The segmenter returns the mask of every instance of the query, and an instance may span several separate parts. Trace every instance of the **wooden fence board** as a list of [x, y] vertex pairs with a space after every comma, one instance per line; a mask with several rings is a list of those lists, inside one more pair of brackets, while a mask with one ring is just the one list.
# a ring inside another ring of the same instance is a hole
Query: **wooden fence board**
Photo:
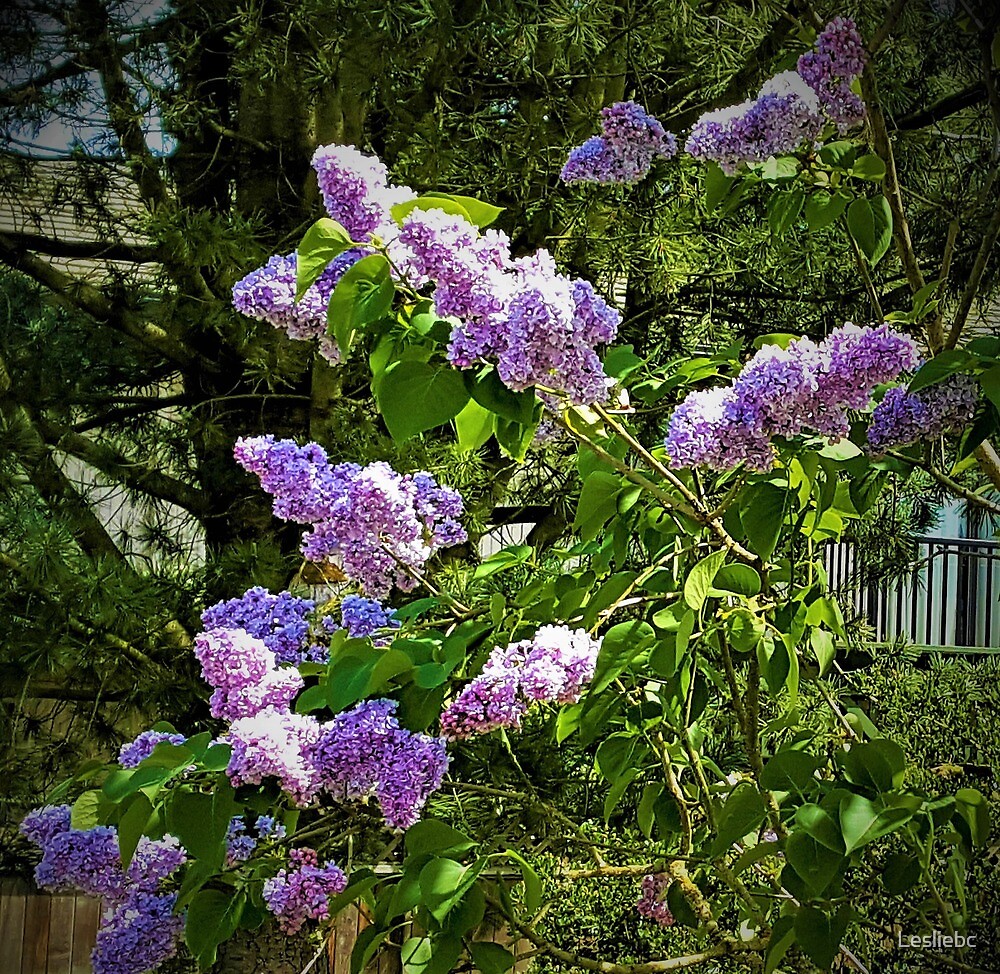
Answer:
[[27, 884], [18, 880], [4, 880], [0, 885], [0, 971], [20, 972], [23, 948], [23, 937], [26, 902]]
[[102, 903], [94, 897], [74, 897], [75, 906], [73, 940], [70, 964], [71, 974], [93, 974], [90, 956], [95, 944]]
[[75, 926], [74, 922], [78, 897], [65, 895], [51, 897], [46, 974], [72, 974], [71, 968]]
[[46, 974], [49, 933], [51, 895], [29, 895], [26, 899], [26, 905], [23, 932], [23, 950], [21, 962], [21, 974]]

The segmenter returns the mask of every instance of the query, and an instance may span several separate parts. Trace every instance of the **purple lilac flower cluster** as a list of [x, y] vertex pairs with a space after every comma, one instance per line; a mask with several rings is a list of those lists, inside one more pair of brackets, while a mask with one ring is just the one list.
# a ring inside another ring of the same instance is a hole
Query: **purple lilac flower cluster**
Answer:
[[390, 185], [387, 168], [377, 157], [365, 155], [351, 145], [330, 144], [318, 147], [312, 158], [312, 166], [315, 171], [325, 207], [330, 217], [342, 225], [354, 241], [365, 244], [373, 234], [382, 237], [394, 231], [391, 215], [392, 206], [415, 199], [416, 195], [410, 187]]
[[811, 144], [820, 136], [824, 125], [819, 98], [796, 72], [784, 72], [766, 82], [755, 99], [704, 114], [693, 126], [684, 150], [695, 159], [716, 162], [728, 174], [734, 174], [741, 163], [762, 162], [771, 156], [793, 152], [803, 144]]
[[828, 25], [816, 40], [815, 50], [799, 58], [796, 71], [785, 71], [766, 82], [756, 98], [724, 109], [704, 114], [694, 125], [685, 146], [686, 152], [696, 159], [717, 162], [727, 174], [733, 175], [742, 163], [762, 162], [771, 156], [790, 153], [817, 140], [828, 123], [834, 123], [843, 134], [862, 122], [865, 115], [864, 103], [851, 89], [851, 83], [861, 75], [866, 59], [864, 45], [854, 23], [847, 18], [837, 18]]
[[566, 394], [574, 403], [589, 403], [606, 399], [608, 382], [594, 348], [613, 340], [622, 317], [586, 282], [560, 274], [551, 255], [543, 249], [528, 257], [511, 258], [509, 238], [492, 230], [481, 235], [466, 219], [437, 210], [417, 210], [405, 217], [397, 243], [402, 250], [397, 261], [419, 280], [433, 280], [435, 308], [439, 315], [460, 319], [453, 328], [448, 349], [449, 362], [463, 370], [483, 361], [494, 362], [501, 380], [516, 392], [536, 386]]
[[347, 883], [347, 876], [332, 860], [319, 867], [316, 851], [309, 849], [296, 849], [291, 851], [289, 869], [280, 869], [276, 876], [266, 881], [263, 887], [263, 897], [267, 909], [277, 917], [279, 928], [288, 935], [295, 934], [308, 919], [326, 919], [329, 915], [328, 898], [345, 890]]
[[253, 716], [266, 709], [285, 709], [303, 686], [303, 678], [295, 668], [278, 668], [275, 655], [261, 640], [240, 629], [214, 629], [196, 636], [194, 654], [202, 666], [202, 677], [215, 688], [209, 703], [212, 716], [232, 721]]
[[30, 813], [21, 824], [21, 833], [42, 849], [42, 859], [34, 871], [37, 885], [50, 890], [78, 889], [89, 895], [103, 898], [105, 906], [91, 960], [95, 974], [142, 974], [174, 956], [183, 931], [184, 916], [175, 914], [176, 894], [159, 892], [161, 884], [186, 862], [186, 854], [172, 835], [156, 841], [142, 836], [126, 871], [122, 869], [116, 829], [103, 825], [84, 831], [72, 828], [70, 806], [46, 806]]
[[671, 883], [670, 877], [665, 874], [651, 874], [643, 877], [641, 884], [641, 895], [636, 904], [636, 909], [640, 916], [654, 921], [662, 927], [674, 926], [675, 920], [665, 900], [665, 894]]
[[966, 375], [955, 375], [944, 381], [910, 394], [903, 385], [890, 389], [873, 411], [872, 420], [867, 433], [868, 446], [876, 453], [922, 440], [934, 439], [953, 429], [960, 428], [972, 421], [980, 394], [975, 379]]
[[677, 152], [676, 138], [654, 117], [648, 114], [642, 106], [633, 101], [615, 103], [602, 109], [602, 135], [590, 138], [582, 145], [572, 150], [560, 176], [565, 182], [630, 183], [638, 181], [646, 176], [656, 158], [672, 158]]
[[827, 117], [836, 124], [842, 134], [863, 122], [865, 117], [864, 102], [851, 89], [851, 83], [861, 76], [868, 58], [864, 43], [853, 20], [839, 16], [829, 23], [816, 40], [815, 49], [801, 56], [797, 65], [798, 73], [817, 94]]
[[324, 450], [313, 442], [301, 448], [293, 441], [268, 436], [239, 439], [234, 450], [237, 462], [260, 477], [263, 489], [274, 496], [275, 515], [313, 526], [303, 541], [303, 554], [312, 561], [334, 560], [372, 596], [385, 596], [394, 585], [407, 591], [417, 584], [406, 569], [420, 570], [435, 551], [467, 540], [459, 519], [463, 512], [462, 498], [456, 491], [439, 485], [429, 473], [399, 474], [382, 461], [362, 467], [348, 462], [332, 466]]
[[384, 607], [380, 601], [353, 594], [344, 597], [340, 604], [340, 624], [331, 616], [324, 617], [323, 626], [326, 631], [331, 633], [345, 628], [349, 637], [361, 639], [375, 637], [374, 641], [377, 646], [389, 643], [389, 636], [377, 636], [387, 630], [399, 629], [401, 624], [395, 617], [394, 610]]
[[755, 354], [730, 386], [691, 392], [671, 416], [665, 444], [671, 467], [705, 466], [723, 471], [744, 463], [751, 469], [762, 471], [771, 468], [775, 457], [771, 437], [791, 437], [803, 432], [814, 432], [835, 441], [848, 433], [847, 410], [866, 408], [877, 385], [893, 380], [919, 363], [919, 351], [911, 339], [883, 324], [876, 327], [859, 327], [849, 322], [818, 344], [804, 338], [791, 342], [785, 349], [769, 344]]
[[261, 640], [273, 652], [278, 663], [296, 665], [303, 662], [326, 662], [326, 648], [312, 644], [309, 638], [310, 616], [315, 610], [314, 600], [294, 596], [285, 590], [276, 595], [257, 585], [239, 597], [217, 603], [202, 613], [201, 620], [206, 629], [242, 629]]
[[131, 768], [135, 767], [152, 754], [158, 743], [167, 742], [174, 745], [183, 745], [187, 739], [184, 735], [173, 733], [151, 730], [147, 730], [137, 736], [135, 740], [122, 746], [119, 753], [118, 762], [122, 768]]
[[299, 301], [295, 300], [297, 255], [272, 256], [267, 263], [244, 277], [233, 287], [233, 305], [240, 313], [267, 322], [297, 340], [318, 340], [320, 354], [333, 364], [341, 360], [337, 344], [327, 334], [327, 310], [333, 290], [347, 269], [371, 250], [366, 245], [374, 235], [391, 240], [398, 230], [391, 218], [391, 206], [415, 198], [415, 193], [409, 188], [389, 185], [386, 168], [377, 158], [365, 155], [352, 146], [328, 145], [318, 147], [311, 160], [329, 216], [341, 224], [359, 245], [336, 257]]
[[309, 751], [309, 759], [317, 771], [317, 784], [341, 801], [362, 799], [373, 793], [389, 826], [405, 829], [416, 822], [430, 794], [438, 789], [449, 764], [443, 739], [408, 731], [400, 726], [396, 717], [397, 701], [384, 700], [365, 700], [349, 711], [339, 714], [323, 726], [318, 738]]
[[297, 258], [296, 253], [272, 256], [264, 266], [249, 273], [234, 286], [231, 299], [236, 310], [248, 316], [266, 322], [297, 340], [318, 340], [320, 354], [333, 364], [339, 362], [340, 356], [336, 342], [327, 335], [327, 309], [332, 292], [346, 270], [362, 256], [362, 250], [354, 248], [336, 257], [297, 303], [295, 299]]
[[584, 686], [593, 676], [601, 640], [594, 640], [583, 630], [571, 630], [565, 626], [542, 626], [530, 640], [523, 640], [494, 649], [482, 671], [444, 711], [441, 718], [442, 734], [446, 739], [461, 739], [507, 727], [518, 728], [525, 713], [533, 704], [545, 702], [565, 704], [577, 701]]
[[227, 831], [226, 867], [231, 868], [248, 860], [257, 847], [260, 841], [279, 841], [285, 837], [286, 829], [271, 816], [259, 815], [254, 826], [257, 836], [247, 833], [246, 823], [242, 817], [235, 817], [230, 821]]

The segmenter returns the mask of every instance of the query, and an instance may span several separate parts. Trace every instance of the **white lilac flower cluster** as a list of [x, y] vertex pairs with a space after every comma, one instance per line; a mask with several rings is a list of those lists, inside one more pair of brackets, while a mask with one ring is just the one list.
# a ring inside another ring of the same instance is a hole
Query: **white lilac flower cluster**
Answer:
[[919, 352], [913, 340], [883, 324], [876, 327], [860, 327], [848, 322], [818, 344], [806, 338], [793, 341], [785, 348], [767, 344], [752, 357], [731, 385], [691, 392], [672, 414], [665, 444], [671, 467], [707, 466], [721, 471], [743, 464], [760, 472], [771, 468], [775, 458], [772, 437], [790, 438], [804, 432], [818, 434], [836, 442], [850, 431], [847, 410], [866, 408], [877, 385], [894, 380], [919, 364]]
[[313, 442], [301, 447], [291, 440], [276, 440], [271, 436], [238, 439], [234, 451], [238, 463], [260, 477], [262, 488], [274, 497], [274, 515], [313, 527], [303, 540], [303, 554], [311, 561], [335, 560], [348, 577], [360, 583], [369, 595], [384, 596], [395, 586], [407, 591], [416, 585], [412, 572], [422, 570], [428, 559], [442, 548], [464, 542], [467, 536], [459, 521], [463, 511], [462, 497], [454, 490], [441, 486], [426, 472], [401, 475], [381, 461], [363, 467], [352, 463], [331, 465], [324, 450]]
[[71, 827], [71, 808], [67, 805], [42, 807], [28, 814], [21, 824], [21, 832], [42, 850], [42, 858], [35, 871], [37, 885], [50, 891], [75, 890], [103, 899], [104, 907], [91, 957], [94, 974], [143, 974], [174, 956], [183, 932], [184, 914], [174, 912], [178, 893], [162, 891], [162, 886], [186, 861], [186, 854], [174, 837], [168, 835], [158, 840], [141, 837], [127, 869], [122, 868], [116, 828], [105, 826], [84, 830]]
[[783, 72], [766, 82], [755, 99], [705, 114], [695, 123], [685, 145], [685, 151], [696, 159], [716, 162], [728, 174], [733, 175], [742, 163], [762, 162], [772, 156], [790, 153], [816, 142], [827, 124], [834, 124], [842, 134], [862, 123], [865, 116], [864, 104], [850, 87], [863, 71], [867, 57], [863, 42], [853, 21], [840, 17], [830, 22], [817, 39], [814, 50], [801, 56], [796, 70]]
[[548, 625], [540, 628], [531, 639], [519, 641], [494, 649], [483, 669], [446, 708], [441, 717], [442, 734], [449, 739], [461, 739], [503, 728], [519, 728], [523, 717], [530, 707], [539, 703], [572, 703], [578, 700], [585, 684], [592, 679], [601, 642], [592, 638], [583, 630], [571, 630], [565, 626]]
[[672, 158], [677, 152], [676, 138], [664, 129], [662, 124], [635, 101], [616, 102], [601, 110], [602, 135], [592, 137], [571, 151], [561, 173], [563, 182], [590, 182], [604, 184], [625, 184], [638, 181], [646, 176], [657, 158]]
[[[413, 198], [412, 190], [389, 185], [384, 164], [350, 146], [329, 145], [318, 148], [313, 160], [328, 213], [345, 227], [359, 246], [336, 258], [298, 304], [295, 300], [295, 255], [274, 258], [236, 284], [232, 297], [237, 310], [282, 328], [295, 338], [319, 338], [323, 355], [336, 362], [338, 352], [326, 334], [326, 311], [333, 288], [349, 265], [372, 249], [376, 237], [387, 247], [395, 271], [409, 286], [431, 289], [437, 314], [453, 322], [448, 360], [461, 369], [486, 360], [495, 364], [503, 382], [518, 391], [537, 385], [564, 393], [576, 404], [604, 400], [608, 383], [594, 347], [613, 340], [621, 317], [586, 282], [560, 274], [551, 255], [544, 249], [527, 258], [512, 258], [508, 236], [496, 231], [480, 232], [468, 219], [437, 209], [413, 209], [398, 227], [391, 215], [392, 206]], [[627, 132], [633, 148], [621, 150], [630, 159], [637, 153], [636, 131], [645, 132], [647, 141], [665, 153], [667, 142], [657, 132], [655, 120], [641, 122], [634, 112], [610, 120], [611, 137], [625, 144]]]

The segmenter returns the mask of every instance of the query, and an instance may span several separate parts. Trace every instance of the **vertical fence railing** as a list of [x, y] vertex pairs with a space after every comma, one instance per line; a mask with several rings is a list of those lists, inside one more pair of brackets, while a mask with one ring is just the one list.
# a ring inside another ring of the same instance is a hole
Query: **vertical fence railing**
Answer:
[[865, 618], [874, 631], [876, 642], [892, 642], [901, 638], [918, 645], [964, 648], [995, 648], [1000, 642], [1000, 542], [988, 540], [920, 537], [915, 540], [914, 558], [904, 574], [893, 579], [879, 579], [866, 569], [862, 552], [851, 541], [826, 546], [824, 557], [831, 587], [859, 615]]

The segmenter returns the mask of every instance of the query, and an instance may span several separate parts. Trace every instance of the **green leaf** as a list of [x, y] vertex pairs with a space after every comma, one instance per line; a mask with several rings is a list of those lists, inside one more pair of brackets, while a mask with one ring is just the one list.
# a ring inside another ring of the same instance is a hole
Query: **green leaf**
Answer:
[[802, 209], [806, 195], [800, 189], [791, 191], [773, 194], [768, 204], [768, 217], [771, 234], [775, 237], [780, 237], [791, 228]]
[[944, 380], [957, 373], [965, 371], [976, 364], [976, 358], [963, 349], [947, 349], [927, 361], [920, 367], [911, 380], [908, 387], [910, 392], [915, 392]]
[[869, 742], [853, 744], [850, 749], [841, 751], [837, 756], [848, 780], [857, 785], [873, 789], [878, 792], [887, 792], [901, 785], [905, 769], [905, 754], [899, 745], [887, 739], [878, 739]]
[[985, 396], [1000, 410], [1000, 365], [996, 365], [979, 375], [978, 380]]
[[381, 929], [375, 925], [370, 925], [358, 933], [350, 957], [349, 974], [361, 974], [377, 952], [391, 931], [387, 929]]
[[726, 549], [721, 549], [706, 556], [693, 566], [684, 582], [684, 599], [688, 606], [697, 611], [701, 609], [708, 597], [717, 573], [723, 565], [727, 554]]
[[825, 675], [831, 667], [836, 655], [836, 649], [833, 636], [829, 631], [813, 628], [810, 634], [810, 644], [820, 667], [820, 676]]
[[533, 548], [528, 545], [514, 545], [505, 547], [487, 558], [476, 567], [473, 577], [477, 580], [488, 577], [496, 573], [525, 563], [533, 555]]
[[847, 220], [849, 232], [861, 251], [872, 266], [876, 265], [888, 249], [892, 238], [892, 218], [888, 203], [884, 196], [879, 196], [872, 199], [856, 198], [847, 209]]
[[825, 847], [842, 855], [846, 852], [839, 826], [829, 814], [819, 805], [812, 803], [807, 803], [796, 810], [795, 817], [796, 829], [804, 832]]
[[461, 832], [438, 820], [432, 819], [423, 819], [412, 826], [406, 831], [405, 842], [408, 854], [412, 857], [427, 853], [438, 855], [447, 855], [465, 852], [475, 846], [476, 842]]
[[804, 215], [809, 231], [820, 231], [832, 225], [841, 217], [852, 197], [842, 193], [830, 194], [824, 191], [817, 191], [806, 201]]
[[769, 482], [748, 487], [744, 492], [740, 508], [741, 521], [752, 549], [765, 561], [770, 558], [774, 551], [782, 528], [788, 496], [786, 491]]
[[796, 914], [794, 926], [797, 945], [821, 970], [829, 970], [834, 958], [839, 951], [841, 941], [847, 929], [850, 912], [842, 908], [833, 918], [815, 907], [805, 906]]
[[603, 364], [605, 374], [615, 378], [622, 379], [643, 364], [643, 360], [634, 353], [632, 345], [610, 347], [606, 352]]
[[772, 927], [771, 934], [765, 955], [764, 974], [773, 974], [789, 949], [795, 943], [794, 916], [786, 915], [778, 918]]
[[245, 891], [230, 895], [215, 889], [201, 889], [194, 896], [188, 906], [185, 925], [185, 942], [191, 954], [195, 956], [201, 969], [206, 969], [215, 963], [218, 946], [230, 938], [237, 928], [246, 900]]
[[906, 808], [898, 807], [880, 808], [862, 795], [846, 795], [840, 800], [839, 815], [842, 835], [848, 853], [896, 830], [912, 817], [912, 811]]
[[463, 945], [461, 938], [448, 934], [433, 937], [414, 937], [406, 941], [401, 948], [401, 957], [404, 974], [446, 974], [455, 967], [461, 954]]
[[459, 901], [470, 883], [468, 876], [471, 869], [449, 858], [434, 858], [429, 861], [420, 872], [419, 882], [422, 900], [436, 920], [442, 922], [449, 912]]
[[879, 156], [872, 154], [867, 154], [857, 159], [850, 167], [850, 174], [855, 177], [873, 181], [881, 181], [886, 173], [886, 166]]
[[118, 832], [119, 853], [123, 869], [127, 869], [140, 839], [153, 816], [153, 807], [148, 797], [142, 792], [138, 792], [131, 800], [126, 810], [119, 820], [117, 828]]
[[716, 575], [713, 584], [714, 589], [721, 590], [728, 593], [734, 593], [749, 598], [758, 594], [761, 590], [761, 578], [758, 572], [748, 565], [734, 563], [722, 567]]
[[472, 399], [491, 412], [507, 420], [524, 425], [533, 423], [537, 400], [532, 390], [514, 392], [505, 385], [493, 367], [476, 375], [472, 370], [463, 370], [461, 374]]
[[529, 916], [533, 916], [541, 906], [542, 896], [542, 885], [537, 873], [531, 865], [518, 853], [508, 848], [505, 854], [517, 863], [521, 870], [524, 885], [523, 896], [524, 909]]
[[733, 843], [738, 841], [751, 832], [755, 832], [766, 815], [766, 805], [762, 796], [755, 785], [750, 782], [741, 782], [729, 795], [718, 817], [717, 837], [712, 846], [712, 857], [723, 855]]
[[591, 695], [600, 693], [637, 658], [650, 647], [655, 637], [654, 629], [644, 620], [632, 620], [614, 625], [604, 634], [596, 663], [595, 672], [590, 688]]
[[372, 254], [362, 258], [348, 268], [336, 285], [330, 299], [327, 310], [327, 332], [335, 338], [342, 355], [347, 357], [356, 335], [368, 324], [386, 315], [391, 308], [395, 292], [388, 261], [381, 254]]
[[324, 216], [314, 223], [306, 232], [297, 250], [296, 269], [296, 289], [295, 300], [299, 302], [305, 293], [319, 278], [333, 259], [352, 247], [352, 240], [346, 229], [340, 223]]
[[801, 880], [807, 885], [814, 895], [819, 896], [826, 890], [846, 861], [843, 855], [827, 848], [811, 836], [803, 832], [795, 832], [788, 837], [785, 846], [786, 860]]
[[450, 197], [446, 194], [436, 195], [428, 193], [421, 196], [416, 199], [397, 204], [391, 207], [390, 214], [396, 222], [402, 224], [405, 217], [415, 210], [441, 210], [450, 215], [458, 216], [470, 223], [474, 223], [470, 213], [457, 199]]
[[486, 443], [493, 434], [495, 425], [495, 416], [475, 401], [471, 399], [456, 416], [454, 420], [456, 429], [459, 452], [464, 453], [474, 452]]
[[509, 950], [497, 943], [474, 941], [469, 946], [474, 967], [483, 974], [502, 974], [514, 967], [515, 959], [513, 955]]
[[189, 854], [212, 868], [220, 868], [225, 855], [227, 830], [231, 819], [241, 810], [234, 799], [234, 789], [224, 780], [217, 780], [211, 794], [180, 790], [172, 794], [166, 810], [167, 832], [176, 836]]
[[115, 803], [104, 796], [103, 792], [96, 790], [90, 790], [82, 793], [72, 805], [71, 814], [71, 828], [87, 831], [105, 823], [108, 815], [115, 807]]
[[622, 480], [618, 475], [602, 470], [594, 470], [584, 481], [577, 507], [573, 525], [582, 540], [590, 540], [598, 535], [606, 522], [617, 513], [617, 496], [622, 488]]
[[708, 214], [713, 213], [728, 195], [735, 181], [734, 177], [727, 176], [716, 162], [709, 162], [706, 167], [704, 181], [704, 186], [706, 210]]
[[819, 157], [823, 164], [829, 167], [842, 169], [846, 171], [850, 169], [856, 157], [858, 148], [855, 143], [844, 140], [826, 144], [819, 151]]
[[990, 813], [989, 804], [983, 794], [976, 789], [970, 788], [964, 788], [957, 791], [955, 798], [957, 811], [968, 825], [973, 846], [980, 847], [986, 845], [990, 832]]
[[460, 372], [449, 366], [437, 366], [417, 361], [398, 361], [389, 366], [378, 383], [376, 397], [380, 411], [393, 439], [403, 441], [421, 432], [444, 424], [459, 414], [470, 399]]
[[820, 764], [820, 759], [807, 752], [789, 749], [779, 752], [770, 758], [764, 767], [760, 780], [761, 787], [773, 791], [803, 793], [816, 785], [814, 774]]
[[469, 196], [434, 192], [424, 193], [424, 198], [438, 198], [451, 200], [463, 208], [466, 212], [471, 222], [481, 229], [491, 225], [505, 209]]

